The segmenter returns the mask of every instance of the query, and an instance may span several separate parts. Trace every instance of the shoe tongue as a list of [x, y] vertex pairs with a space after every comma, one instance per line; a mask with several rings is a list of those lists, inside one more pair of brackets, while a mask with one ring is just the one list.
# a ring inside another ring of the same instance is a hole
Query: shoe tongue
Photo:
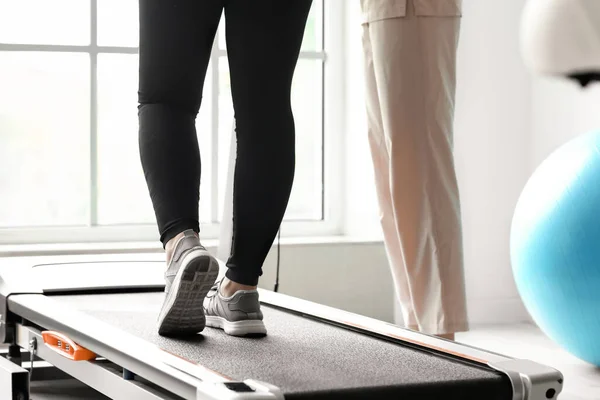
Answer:
[[185, 231], [184, 232], [184, 237], [197, 237], [197, 236], [194, 230], [190, 229]]

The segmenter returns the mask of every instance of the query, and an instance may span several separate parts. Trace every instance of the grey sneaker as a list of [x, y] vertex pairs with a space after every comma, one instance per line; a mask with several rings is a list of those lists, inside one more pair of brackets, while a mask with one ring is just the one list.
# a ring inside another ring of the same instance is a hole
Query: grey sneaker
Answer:
[[205, 327], [206, 322], [203, 307], [203, 301], [218, 276], [219, 270], [218, 262], [200, 243], [199, 239], [192, 230], [184, 231], [184, 235], [176, 244], [172, 258], [165, 273], [165, 299], [158, 318], [158, 331], [160, 335], [177, 335], [194, 334], [202, 331]]
[[265, 325], [263, 321], [263, 315], [260, 309], [259, 294], [257, 290], [240, 290], [230, 297], [224, 297], [219, 291], [221, 280], [212, 287], [204, 301], [204, 308], [206, 316], [206, 325], [210, 327], [222, 329], [228, 334], [234, 336], [263, 336], [267, 333]]

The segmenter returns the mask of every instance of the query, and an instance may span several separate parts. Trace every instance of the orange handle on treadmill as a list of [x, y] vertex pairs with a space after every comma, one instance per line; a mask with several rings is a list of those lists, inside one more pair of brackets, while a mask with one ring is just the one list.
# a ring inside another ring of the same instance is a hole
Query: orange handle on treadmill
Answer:
[[49, 348], [65, 357], [74, 361], [88, 361], [96, 358], [96, 354], [72, 341], [72, 340], [59, 332], [51, 331], [42, 331], [42, 337], [44, 342]]

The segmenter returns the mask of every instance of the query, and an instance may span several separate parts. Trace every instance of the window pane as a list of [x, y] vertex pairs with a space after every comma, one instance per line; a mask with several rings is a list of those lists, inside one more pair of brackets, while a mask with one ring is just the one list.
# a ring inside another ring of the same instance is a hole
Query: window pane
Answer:
[[[156, 224], [156, 221], [140, 161], [138, 142], [137, 94], [138, 86], [138, 56], [122, 54], [100, 54], [98, 58], [98, 220], [101, 225], [144, 223]], [[201, 195], [201, 219], [205, 222], [210, 215], [210, 185], [206, 184], [210, 177], [210, 104], [206, 100], [197, 119], [197, 129], [201, 145], [203, 184]]]
[[[323, 51], [322, 42], [323, 31], [322, 27], [323, 23], [323, 0], [314, 0], [311, 9], [307, 22], [301, 49], [303, 51]], [[226, 49], [225, 26], [225, 18], [223, 17], [219, 27], [218, 42], [219, 48], [223, 50]]]
[[82, 225], [88, 222], [90, 160], [89, 155], [89, 85], [89, 55], [28, 52], [0, 52], [0, 130], [1, 134], [0, 157], [0, 227], [9, 227], [64, 225]]
[[[318, 60], [304, 60], [300, 59], [296, 69], [293, 86], [292, 99], [296, 131], [296, 167], [294, 184], [285, 219], [290, 220], [320, 220], [322, 216], [322, 190], [323, 186], [322, 173], [322, 156], [323, 152], [322, 129], [322, 62]], [[219, 117], [219, 213], [221, 216], [226, 182], [227, 165], [233, 120], [234, 116], [230, 91], [227, 59], [223, 56], [219, 65], [220, 78]]]
[[110, 54], [99, 54], [98, 59], [98, 168], [98, 223], [102, 225], [125, 223], [155, 223], [154, 215], [141, 166], [138, 147], [137, 93], [138, 87], [138, 55]]
[[139, 43], [139, 23], [138, 8], [139, 0], [98, 0], [98, 34], [97, 38], [99, 46], [111, 46], [138, 47]]
[[201, 158], [201, 174], [200, 197], [200, 223], [207, 223], [212, 222], [212, 217], [211, 213], [212, 207], [212, 174], [213, 152], [212, 129], [212, 121], [211, 117], [213, 112], [212, 95], [212, 63], [210, 63], [207, 70], [203, 92], [202, 102], [199, 113], [196, 120], [196, 126]]
[[292, 95], [292, 104], [294, 115], [296, 131], [296, 170], [294, 184], [289, 204], [287, 210], [286, 219], [303, 220], [318, 220], [322, 218], [323, 166], [322, 158], [323, 152], [322, 95], [323, 91], [322, 74], [322, 60], [304, 60], [300, 59], [295, 72]]
[[0, 43], [39, 44], [86, 45], [90, 44], [90, 0], [0, 0]]
[[304, 51], [322, 51], [322, 44], [323, 6], [323, 0], [314, 0], [312, 6], [307, 22], [301, 50]]
[[233, 136], [234, 120], [234, 114], [231, 94], [230, 79], [228, 60], [226, 57], [219, 57], [219, 108], [218, 125], [219, 129], [218, 160], [218, 185], [219, 189], [218, 208], [218, 219], [220, 220], [222, 216], [223, 210], [226, 182], [228, 170], [228, 163], [230, 152], [231, 140]]
[[219, 26], [217, 34], [218, 46], [219, 49], [224, 50], [226, 49], [226, 45], [225, 26], [225, 17], [226, 16], [222, 15]]

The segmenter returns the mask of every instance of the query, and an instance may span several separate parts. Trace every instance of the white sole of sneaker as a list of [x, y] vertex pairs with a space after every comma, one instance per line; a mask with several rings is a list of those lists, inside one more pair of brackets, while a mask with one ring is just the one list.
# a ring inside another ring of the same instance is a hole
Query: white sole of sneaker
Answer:
[[203, 331], [206, 325], [206, 319], [204, 314], [203, 303], [204, 299], [216, 280], [219, 272], [219, 266], [217, 261], [207, 250], [194, 250], [186, 255], [169, 291], [166, 295], [158, 320], [158, 331], [160, 335], [186, 335], [193, 334]]
[[263, 335], [268, 334], [264, 323], [262, 320], [246, 320], [233, 322], [229, 321], [222, 317], [216, 316], [206, 316], [206, 326], [214, 328], [223, 329], [226, 334], [233, 336]]

